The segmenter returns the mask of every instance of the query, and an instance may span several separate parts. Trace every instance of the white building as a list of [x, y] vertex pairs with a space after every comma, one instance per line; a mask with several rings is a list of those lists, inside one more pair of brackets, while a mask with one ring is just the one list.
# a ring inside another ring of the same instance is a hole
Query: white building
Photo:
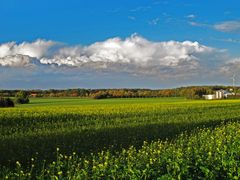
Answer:
[[225, 91], [223, 90], [219, 90], [215, 92], [216, 98], [217, 99], [221, 99], [225, 98], [224, 93], [225, 95]]
[[211, 94], [207, 95], [203, 95], [203, 97], [207, 100], [211, 100], [216, 99], [216, 95], [214, 94]]
[[204, 98], [208, 100], [219, 99], [223, 99], [228, 97], [228, 95], [233, 95], [233, 93], [231, 93], [225, 90], [219, 90], [214, 93], [216, 94], [203, 95]]

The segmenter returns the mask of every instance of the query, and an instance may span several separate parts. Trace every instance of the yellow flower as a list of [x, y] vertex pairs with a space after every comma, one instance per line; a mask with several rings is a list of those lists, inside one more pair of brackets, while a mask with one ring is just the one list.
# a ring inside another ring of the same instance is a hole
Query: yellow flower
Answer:
[[87, 160], [83, 161], [87, 164], [89, 163]]
[[16, 165], [19, 166], [20, 166], [22, 165], [18, 162], [20, 161], [16, 161]]

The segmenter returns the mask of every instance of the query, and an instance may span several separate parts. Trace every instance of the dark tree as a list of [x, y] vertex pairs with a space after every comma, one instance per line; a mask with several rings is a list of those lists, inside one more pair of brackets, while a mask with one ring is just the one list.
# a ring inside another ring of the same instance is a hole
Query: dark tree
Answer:
[[20, 91], [16, 93], [15, 97], [16, 99], [15, 98], [16, 103], [21, 104], [25, 104], [29, 103], [29, 100], [28, 93], [24, 91]]
[[0, 107], [14, 107], [14, 103], [10, 98], [6, 98], [0, 97]]

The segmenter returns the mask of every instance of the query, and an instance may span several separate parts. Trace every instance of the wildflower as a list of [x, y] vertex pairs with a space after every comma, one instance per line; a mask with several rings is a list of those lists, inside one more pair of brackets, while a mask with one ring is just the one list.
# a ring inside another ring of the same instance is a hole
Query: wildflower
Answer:
[[21, 165], [18, 160], [17, 162], [16, 160], [16, 165], [20, 167]]
[[89, 163], [87, 160], [83, 161], [87, 164]]

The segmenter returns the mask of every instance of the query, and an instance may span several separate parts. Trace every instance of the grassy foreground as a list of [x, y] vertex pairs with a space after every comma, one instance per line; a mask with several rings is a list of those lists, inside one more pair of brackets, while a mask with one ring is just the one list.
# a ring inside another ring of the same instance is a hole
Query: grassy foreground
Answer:
[[[195, 177], [208, 177], [235, 178], [239, 176], [239, 138], [240, 100], [206, 101], [192, 101], [181, 98], [120, 99], [95, 100], [71, 98], [61, 99], [31, 99], [31, 104], [19, 106], [15, 108], [1, 109], [0, 118], [0, 153], [5, 155], [0, 157], [1, 171], [1, 177], [17, 177], [21, 176], [34, 178], [32, 176], [47, 177], [68, 177], [81, 179], [85, 177], [126, 178], [151, 178], [161, 176], [178, 178]], [[55, 151], [58, 147], [63, 155]], [[219, 141], [219, 146], [214, 145]], [[146, 151], [146, 155], [141, 154]]]

